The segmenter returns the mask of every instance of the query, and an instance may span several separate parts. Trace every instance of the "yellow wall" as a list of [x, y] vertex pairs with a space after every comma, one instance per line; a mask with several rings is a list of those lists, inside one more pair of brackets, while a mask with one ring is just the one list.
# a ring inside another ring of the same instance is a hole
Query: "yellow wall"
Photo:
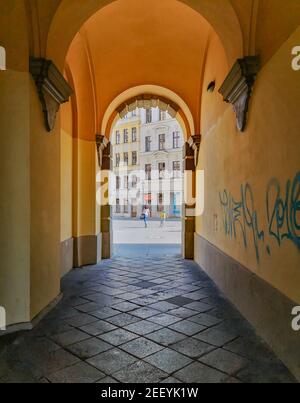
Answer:
[[[291, 49], [300, 42], [300, 27], [261, 69], [257, 79], [251, 104], [247, 129], [243, 134], [236, 130], [235, 116], [230, 105], [222, 112], [219, 106], [222, 97], [217, 93], [204, 95], [202, 109], [202, 133], [203, 137], [201, 146], [199, 168], [205, 170], [205, 212], [203, 217], [197, 219], [196, 231], [207, 240], [251, 270], [294, 301], [300, 303], [300, 275], [299, 230], [293, 231], [298, 240], [281, 239], [279, 243], [270, 232], [276, 232], [278, 220], [272, 219], [276, 200], [285, 200], [287, 195], [286, 187], [289, 180], [291, 188], [295, 184], [295, 201], [299, 199], [300, 178], [295, 179], [300, 170], [299, 161], [300, 140], [299, 136], [300, 118], [299, 110], [300, 100], [300, 73], [291, 69]], [[246, 208], [249, 224], [245, 229], [246, 237], [242, 235], [241, 227], [236, 222], [236, 236], [228, 234], [233, 227], [228, 215], [233, 214], [232, 206], [222, 206], [220, 196], [225, 203], [226, 197], [224, 190], [238, 202], [242, 201], [241, 186], [247, 189]], [[208, 56], [205, 84], [211, 79], [210, 72], [215, 71], [218, 89], [226, 73], [220, 69], [216, 71], [216, 65], [222, 65], [225, 61], [225, 56], [221, 57], [217, 47], [213, 44]], [[293, 203], [290, 190], [288, 197], [288, 213], [292, 216]], [[299, 226], [299, 209], [295, 218], [290, 220], [290, 228], [296, 228], [296, 222]], [[260, 231], [264, 231], [264, 241], [257, 238]], [[220, 113], [214, 119], [211, 112], [212, 108]], [[280, 231], [281, 236], [288, 231], [286, 224]], [[267, 212], [266, 196], [269, 196], [269, 219]], [[227, 232], [224, 226], [224, 218], [227, 218]], [[274, 178], [274, 184], [268, 188], [271, 179]], [[257, 215], [258, 232], [255, 223], [255, 215]]]
[[73, 143], [73, 138], [67, 133], [63, 130], [61, 130], [61, 242], [72, 238], [72, 231], [73, 227], [72, 222], [72, 191], [73, 187], [72, 185]]
[[21, 101], [29, 96], [29, 74], [9, 70], [0, 72], [0, 148], [2, 155], [0, 159], [0, 221], [1, 225], [0, 234], [0, 305], [6, 309], [8, 324], [27, 322], [30, 318], [29, 306], [30, 286], [30, 205], [29, 180], [29, 105]]
[[46, 131], [41, 106], [33, 79], [31, 77], [30, 82], [30, 198], [31, 205], [30, 250], [30, 260], [31, 264], [30, 277], [31, 307], [31, 318], [33, 318], [44, 308], [57, 297], [60, 291], [60, 251], [59, 249], [60, 241], [60, 123], [59, 118], [56, 122], [55, 129], [50, 134]]
[[74, 188], [74, 196], [77, 200], [77, 204], [74, 208], [73, 215], [74, 222], [78, 223], [74, 227], [73, 236], [77, 237], [91, 235], [96, 235], [96, 151], [95, 142], [78, 139], [73, 139], [75, 157], [74, 158], [74, 179], [77, 184]]
[[61, 170], [61, 242], [72, 238], [73, 234], [73, 204], [72, 200], [73, 186], [73, 135], [72, 131], [73, 127], [72, 120], [72, 106], [71, 101], [62, 105], [60, 115], [61, 113]]
[[8, 325], [25, 322], [30, 319], [30, 190], [29, 186], [30, 174], [29, 158], [30, 154], [29, 141], [30, 126], [29, 105], [29, 88], [28, 57], [29, 51], [26, 18], [26, 12], [23, 1], [9, 2], [5, 0], [0, 0], [0, 44], [5, 47], [7, 56], [7, 71], [0, 71], [0, 148], [1, 152], [0, 167], [0, 182], [1, 186], [0, 199], [0, 290], [0, 305], [6, 309]]

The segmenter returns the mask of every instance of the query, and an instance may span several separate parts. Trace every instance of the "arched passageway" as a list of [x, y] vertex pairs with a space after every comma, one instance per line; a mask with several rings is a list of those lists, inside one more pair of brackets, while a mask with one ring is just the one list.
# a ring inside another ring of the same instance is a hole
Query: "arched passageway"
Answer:
[[[103, 164], [111, 158], [106, 139], [117, 115], [145, 95], [155, 96], [176, 112], [186, 135], [185, 168], [192, 173], [189, 189], [197, 202], [188, 206], [185, 216], [188, 228], [186, 242], [191, 247], [190, 254], [263, 337], [294, 374], [299, 375], [299, 335], [291, 326], [291, 309], [299, 303], [299, 224], [298, 220], [299, 180], [299, 72], [292, 68], [292, 51], [300, 42], [300, 7], [297, 1], [264, 0], [254, 1], [200, 0], [113, 0], [65, 0], [11, 1], [1, 0], [0, 40], [6, 54], [5, 70], [0, 71], [0, 115], [1, 147], [4, 151], [1, 162], [2, 188], [7, 190], [1, 197], [1, 264], [0, 305], [6, 308], [8, 330], [28, 328], [59, 300], [61, 278], [71, 267], [100, 262], [103, 249], [105, 210], [96, 204], [97, 185], [96, 178], [106, 166], [99, 167], [99, 154]], [[199, 191], [197, 172], [205, 172], [199, 176], [205, 193]]]

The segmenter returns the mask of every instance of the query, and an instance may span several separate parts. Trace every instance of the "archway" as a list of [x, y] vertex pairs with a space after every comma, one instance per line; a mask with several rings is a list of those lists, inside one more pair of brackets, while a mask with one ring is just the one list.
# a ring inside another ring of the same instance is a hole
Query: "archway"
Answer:
[[[111, 257], [114, 234], [106, 234], [114, 228], [109, 221], [122, 213], [128, 218], [139, 217], [142, 213], [145, 205], [150, 205], [151, 217], [155, 228], [165, 226], [163, 221], [159, 227], [156, 221], [162, 216], [162, 211], [167, 219], [167, 226], [174, 226], [178, 235], [165, 233], [164, 237], [156, 236], [164, 244], [169, 246], [169, 250], [175, 250], [185, 257], [192, 258], [192, 254], [187, 252], [185, 245], [186, 222], [185, 211], [184, 182], [186, 163], [183, 150], [186, 139], [190, 137], [194, 130], [192, 116], [186, 104], [178, 95], [167, 89], [160, 87], [147, 85], [133, 88], [118, 96], [111, 104], [105, 114], [102, 125], [102, 131], [107, 137], [102, 136], [103, 142], [99, 149], [99, 159], [106, 169], [101, 171], [98, 177], [102, 185], [109, 183], [109, 187], [113, 195], [107, 200], [106, 193], [98, 190], [106, 200], [101, 203], [103, 229], [102, 234], [103, 240], [102, 256]], [[135, 185], [131, 188], [129, 180], [133, 172], [136, 180]], [[143, 238], [153, 244], [151, 234]], [[129, 131], [134, 131], [134, 142], [131, 139]], [[131, 154], [136, 162], [131, 164]], [[141, 239], [136, 239], [136, 243], [141, 244]], [[174, 244], [179, 244], [180, 248], [174, 248]], [[127, 123], [126, 119], [129, 114], [131, 118]], [[109, 167], [114, 175], [109, 175]], [[149, 90], [153, 93], [142, 93]], [[149, 111], [150, 119], [146, 118]], [[121, 160], [124, 154], [125, 161]], [[123, 184], [127, 178], [126, 186]], [[161, 144], [157, 141], [161, 138]], [[110, 162], [104, 160], [109, 158]]]
[[[70, 44], [65, 63], [66, 76], [75, 90], [71, 101], [73, 117], [68, 119], [65, 115], [72, 112], [66, 105], [62, 113], [62, 124], [67, 129], [62, 131], [62, 136], [65, 140], [62, 149], [62, 156], [73, 154], [73, 177], [72, 181], [73, 197], [72, 204], [65, 194], [63, 211], [73, 211], [72, 219], [68, 213], [68, 234], [64, 232], [63, 247], [64, 253], [70, 257], [73, 243], [74, 266], [96, 263], [101, 257], [110, 257], [111, 234], [108, 219], [110, 215], [109, 210], [95, 205], [96, 195], [99, 191], [100, 181], [95, 185], [95, 173], [99, 175], [99, 168], [94, 157], [95, 141], [96, 137], [98, 151], [109, 154], [105, 149], [104, 138], [109, 139], [111, 128], [119, 115], [123, 115], [135, 107], [160, 106], [178, 120], [184, 134], [185, 141], [191, 140], [191, 144], [186, 146], [184, 168], [192, 172], [190, 190], [195, 200], [195, 172], [200, 143], [202, 89], [207, 79], [204, 74], [209, 46], [216, 41], [222, 50], [221, 43], [211, 26], [199, 13], [178, 1], [156, 2], [145, 16], [144, 11], [147, 0], [143, 2], [130, 1], [137, 6], [134, 16], [130, 12], [127, 1], [118, 0], [98, 11], [82, 25]], [[191, 202], [187, 207], [190, 216], [184, 216], [184, 227], [189, 229], [185, 244], [191, 246], [188, 254], [183, 247], [185, 257], [193, 258], [193, 241], [195, 226], [195, 219], [192, 215], [195, 205]], [[118, 46], [122, 41], [122, 32], [127, 32], [127, 47]], [[126, 60], [126, 66], [119, 68], [119, 60]], [[228, 66], [223, 49], [221, 55], [225, 63], [225, 70]], [[181, 80], [187, 70], [189, 74], [189, 80]], [[162, 32], [158, 28], [163, 21], [166, 29]], [[165, 20], [168, 5], [172, 11]], [[64, 187], [63, 192], [70, 188], [63, 179]], [[183, 24], [182, 29], [177, 31], [179, 20]], [[143, 46], [141, 47], [139, 35], [143, 36]], [[50, 29], [48, 42], [50, 43], [52, 29]], [[137, 65], [136, 58], [137, 51], [140, 57]], [[146, 34], [154, 29], [155, 34]], [[54, 19], [60, 14], [60, 7]], [[142, 26], [139, 15], [143, 16]], [[71, 137], [72, 144], [66, 140]], [[153, 54], [146, 50], [153, 49]], [[71, 125], [64, 125], [69, 120]], [[191, 41], [192, 36], [198, 40]]]

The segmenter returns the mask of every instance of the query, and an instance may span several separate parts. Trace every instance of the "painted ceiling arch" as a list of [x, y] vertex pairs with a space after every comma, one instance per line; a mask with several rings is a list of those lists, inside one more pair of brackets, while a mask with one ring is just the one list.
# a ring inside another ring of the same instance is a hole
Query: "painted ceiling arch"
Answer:
[[[76, 34], [89, 19], [100, 10], [111, 4], [123, 2], [129, 0], [84, 0], [84, 2], [76, 0], [61, 0], [51, 23], [48, 33], [46, 52], [48, 58], [52, 59], [58, 67], [63, 68], [65, 59], [70, 45]], [[235, 60], [243, 55], [243, 37], [240, 23], [234, 8], [229, 0], [200, 0], [172, 0], [171, 7], [176, 6], [176, 3], [182, 3], [199, 13], [215, 31], [219, 37], [225, 49], [229, 64], [233, 64]], [[165, 3], [169, 0], [149, 0], [153, 5], [155, 1], [161, 4]], [[143, 8], [146, 12], [150, 9], [143, 4]], [[139, 0], [140, 5], [145, 0]], [[135, 13], [135, 8], [131, 10]]]
[[[116, 0], [93, 15], [81, 28], [74, 38], [69, 48], [66, 60], [77, 84], [75, 90], [86, 95], [78, 98], [78, 110], [83, 112], [78, 121], [86, 121], [91, 109], [95, 109], [98, 122], [102, 120], [107, 109], [111, 103], [118, 95], [131, 88], [149, 84], [168, 89], [184, 100], [193, 117], [193, 130], [187, 131], [200, 134], [200, 122], [201, 96], [203, 84], [203, 72], [205, 67], [207, 51], [212, 37], [218, 37], [208, 22], [198, 12], [177, 0]], [[80, 128], [81, 136], [92, 138], [95, 132], [91, 130], [92, 124], [88, 124], [90, 129]], [[87, 108], [87, 99], [94, 101], [93, 108]], [[88, 95], [85, 83], [92, 86]], [[64, 48], [56, 46], [54, 50]], [[227, 55], [224, 49], [222, 56]]]

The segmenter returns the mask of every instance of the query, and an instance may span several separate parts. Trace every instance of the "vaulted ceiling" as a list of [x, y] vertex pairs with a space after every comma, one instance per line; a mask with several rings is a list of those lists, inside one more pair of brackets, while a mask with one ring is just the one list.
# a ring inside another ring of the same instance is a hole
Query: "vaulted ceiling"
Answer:
[[85, 101], [84, 108], [94, 109], [100, 121], [109, 105], [118, 95], [132, 87], [143, 85], [154, 85], [166, 88], [176, 93], [187, 103], [196, 122], [199, 118], [200, 98], [205, 60], [209, 39], [213, 32], [209, 23], [198, 13], [186, 5], [174, 0], [155, 1], [149, 0], [118, 0], [103, 8], [90, 18], [80, 30], [73, 41], [68, 54], [67, 63], [75, 81], [77, 94]]

